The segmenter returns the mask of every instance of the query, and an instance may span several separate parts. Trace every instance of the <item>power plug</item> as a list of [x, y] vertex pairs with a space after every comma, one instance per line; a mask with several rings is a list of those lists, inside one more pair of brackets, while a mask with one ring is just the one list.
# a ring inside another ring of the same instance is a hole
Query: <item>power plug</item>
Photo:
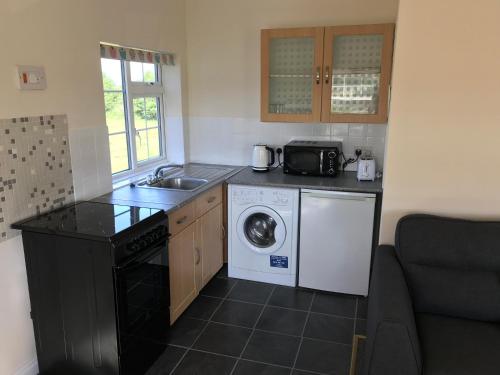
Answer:
[[276, 153], [279, 155], [283, 152], [282, 148], [277, 147], [279, 148], [276, 149]]
[[358, 157], [362, 155], [362, 149], [356, 149], [355, 152], [356, 157]]

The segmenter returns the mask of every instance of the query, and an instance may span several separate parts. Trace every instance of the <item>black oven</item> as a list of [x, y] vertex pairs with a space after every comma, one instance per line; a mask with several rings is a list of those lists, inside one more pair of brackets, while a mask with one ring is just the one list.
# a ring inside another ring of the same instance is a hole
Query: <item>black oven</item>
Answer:
[[[118, 328], [118, 348], [120, 360], [120, 375], [127, 374], [144, 374], [165, 349], [161, 343], [165, 342], [169, 330], [170, 320], [169, 302], [170, 304], [169, 275], [168, 246], [166, 226], [161, 225], [144, 239], [140, 239], [134, 244], [141, 247], [140, 251], [136, 251], [137, 255], [129, 258], [124, 262], [114, 267], [117, 328]], [[128, 243], [128, 248], [135, 245]]]
[[164, 211], [152, 208], [93, 202], [78, 202], [54, 211], [25, 220], [15, 225], [17, 229], [22, 229], [38, 362], [40, 374], [115, 375], [144, 375], [160, 356], [164, 358], [170, 326], [169, 287], [168, 218]]
[[290, 174], [320, 176], [336, 176], [340, 167], [340, 155], [342, 151], [342, 146], [341, 142], [329, 141], [300, 141], [296, 140], [291, 142], [284, 146], [284, 164], [283, 171]]

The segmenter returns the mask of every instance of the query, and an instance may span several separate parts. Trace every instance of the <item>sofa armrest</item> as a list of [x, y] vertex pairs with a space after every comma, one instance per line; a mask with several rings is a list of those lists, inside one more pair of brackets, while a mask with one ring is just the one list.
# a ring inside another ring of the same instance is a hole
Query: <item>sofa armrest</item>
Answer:
[[400, 264], [398, 260], [393, 246], [381, 245], [376, 249], [371, 281], [368, 310], [366, 353], [364, 360], [364, 375], [414, 375], [421, 374], [422, 364], [420, 348], [412, 303], [407, 284]]

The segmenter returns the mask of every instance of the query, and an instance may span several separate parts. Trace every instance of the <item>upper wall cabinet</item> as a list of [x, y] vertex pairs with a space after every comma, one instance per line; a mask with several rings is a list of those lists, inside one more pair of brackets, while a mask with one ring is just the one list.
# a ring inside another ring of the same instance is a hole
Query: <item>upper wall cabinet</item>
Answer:
[[261, 120], [272, 122], [319, 122], [321, 111], [321, 68], [323, 61], [323, 46], [324, 28], [314, 28], [262, 30], [261, 37]]
[[346, 26], [296, 29], [262, 30], [261, 37], [261, 120], [265, 122], [301, 122], [382, 123], [387, 122], [389, 87], [392, 64], [392, 56], [394, 24]]

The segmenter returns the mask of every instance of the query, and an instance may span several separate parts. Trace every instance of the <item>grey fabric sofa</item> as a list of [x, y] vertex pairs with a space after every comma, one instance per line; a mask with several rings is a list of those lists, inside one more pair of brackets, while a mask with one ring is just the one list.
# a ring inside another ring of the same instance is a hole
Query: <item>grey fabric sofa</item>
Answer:
[[484, 222], [453, 219], [427, 215], [409, 215], [399, 221], [396, 232], [395, 246], [382, 245], [376, 249], [370, 287], [367, 329], [367, 338], [363, 369], [364, 375], [481, 375], [500, 374], [500, 222]]

